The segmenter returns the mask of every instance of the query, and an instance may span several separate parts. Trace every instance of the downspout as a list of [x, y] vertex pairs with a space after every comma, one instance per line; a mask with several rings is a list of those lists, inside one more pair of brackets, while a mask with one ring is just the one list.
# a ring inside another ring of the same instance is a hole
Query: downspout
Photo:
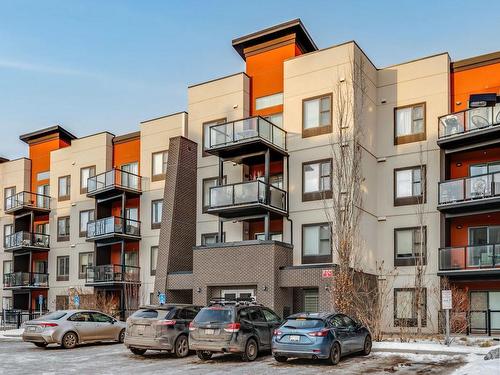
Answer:
[[[287, 213], [289, 210], [289, 155], [287, 155], [286, 158], [286, 170], [287, 180], [286, 184], [287, 190], [287, 197], [286, 201], [287, 207]], [[287, 220], [290, 224], [290, 242], [293, 247], [293, 222], [289, 217], [287, 214], [286, 218]]]

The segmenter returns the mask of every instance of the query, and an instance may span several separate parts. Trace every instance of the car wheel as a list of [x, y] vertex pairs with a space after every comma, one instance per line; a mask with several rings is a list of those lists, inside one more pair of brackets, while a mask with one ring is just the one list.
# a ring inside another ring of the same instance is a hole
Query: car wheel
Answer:
[[33, 344], [37, 347], [44, 348], [49, 344], [45, 343], [36, 342], [36, 343]]
[[73, 332], [68, 332], [63, 336], [62, 340], [62, 344], [63, 348], [67, 349], [71, 349], [75, 348], [78, 342], [78, 340], [77, 335]]
[[125, 329], [122, 329], [120, 332], [118, 340], [119, 343], [123, 343], [125, 338]]
[[333, 365], [337, 365], [339, 363], [341, 355], [341, 348], [338, 342], [335, 342], [332, 347], [330, 352], [329, 363]]
[[367, 335], [365, 339], [363, 348], [362, 355], [369, 355], [371, 351], [372, 347], [372, 340], [370, 335]]
[[243, 352], [242, 357], [243, 361], [249, 361], [247, 362], [253, 361], [257, 358], [258, 354], [258, 346], [256, 340], [252, 338], [250, 338], [247, 342], [244, 353]]
[[211, 359], [212, 355], [212, 352], [208, 351], [196, 351], [197, 356], [202, 360], [207, 360]]
[[184, 335], [182, 335], [177, 338], [175, 345], [175, 354], [177, 358], [181, 358], [186, 357], [189, 353], [188, 338]]
[[288, 359], [287, 357], [283, 356], [278, 356], [274, 357], [277, 362], [283, 363], [287, 361]]
[[138, 355], [144, 355], [146, 353], [146, 349], [142, 349], [136, 348], [131, 347], [130, 350], [133, 354]]

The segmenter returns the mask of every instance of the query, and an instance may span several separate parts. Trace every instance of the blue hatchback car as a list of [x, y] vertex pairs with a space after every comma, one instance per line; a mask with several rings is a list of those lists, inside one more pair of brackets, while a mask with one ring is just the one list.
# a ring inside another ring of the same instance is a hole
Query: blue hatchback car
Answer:
[[371, 351], [372, 341], [369, 330], [346, 315], [338, 313], [300, 313], [289, 316], [283, 324], [273, 332], [272, 347], [273, 357], [279, 362], [284, 362], [289, 358], [327, 359], [333, 365], [337, 364], [342, 356], [353, 353], [360, 353], [367, 356]]

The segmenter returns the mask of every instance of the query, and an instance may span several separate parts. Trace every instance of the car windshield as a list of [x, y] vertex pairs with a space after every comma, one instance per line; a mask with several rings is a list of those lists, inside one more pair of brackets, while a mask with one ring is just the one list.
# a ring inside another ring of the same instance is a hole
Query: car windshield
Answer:
[[34, 320], [45, 320], [43, 321], [52, 320], [58, 320], [67, 315], [67, 313], [66, 312], [57, 311], [44, 315]]
[[325, 326], [325, 324], [322, 320], [316, 319], [302, 319], [298, 318], [296, 319], [289, 319], [284, 323], [283, 327], [285, 328], [298, 329], [302, 329], [321, 328]]
[[168, 308], [159, 310], [153, 309], [141, 309], [135, 312], [131, 317], [133, 318], [154, 319], [158, 318], [163, 318], [175, 307], [172, 307]]
[[195, 322], [202, 323], [223, 323], [232, 321], [233, 313], [232, 309], [224, 308], [203, 308], [197, 315], [194, 320]]

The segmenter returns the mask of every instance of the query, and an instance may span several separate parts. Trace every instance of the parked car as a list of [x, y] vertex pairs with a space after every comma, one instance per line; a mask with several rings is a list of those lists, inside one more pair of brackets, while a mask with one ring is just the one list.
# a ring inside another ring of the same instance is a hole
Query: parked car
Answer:
[[164, 305], [157, 305], [143, 306], [131, 316], [127, 320], [127, 326], [125, 338], [125, 345], [135, 354], [142, 355], [148, 350], [155, 350], [173, 352], [179, 358], [186, 357], [189, 353], [188, 337], [189, 335], [189, 325], [201, 308], [200, 306], [191, 305], [169, 304]]
[[26, 322], [22, 336], [23, 341], [32, 343], [38, 347], [45, 347], [50, 344], [58, 344], [67, 349], [71, 349], [75, 347], [79, 344], [106, 341], [112, 341], [123, 342], [125, 335], [125, 322], [121, 322], [110, 316], [99, 311], [83, 310], [59, 310]]
[[283, 324], [273, 332], [272, 352], [275, 359], [279, 362], [285, 362], [289, 357], [299, 358], [326, 359], [332, 364], [337, 364], [342, 356], [358, 352], [366, 356], [371, 352], [372, 340], [369, 330], [364, 326], [346, 315], [337, 313], [302, 313], [289, 316]]
[[207, 360], [215, 353], [239, 353], [244, 361], [252, 361], [257, 358], [259, 351], [271, 349], [272, 331], [281, 325], [282, 320], [275, 312], [261, 305], [249, 302], [233, 301], [220, 301], [212, 303], [201, 310], [190, 325], [189, 345], [190, 349], [195, 350], [200, 359]]

